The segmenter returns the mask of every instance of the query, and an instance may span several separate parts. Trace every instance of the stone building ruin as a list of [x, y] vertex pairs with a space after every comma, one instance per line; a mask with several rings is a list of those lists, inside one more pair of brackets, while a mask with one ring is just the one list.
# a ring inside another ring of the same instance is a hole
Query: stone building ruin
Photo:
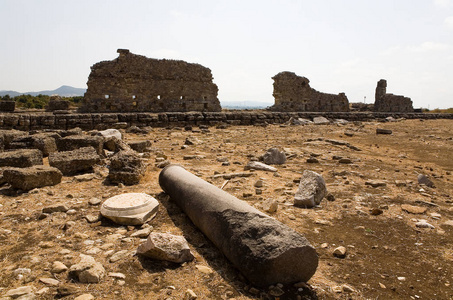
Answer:
[[210, 69], [198, 64], [188, 63], [180, 60], [154, 59], [132, 53], [125, 49], [118, 49], [119, 57], [111, 61], [103, 61], [92, 65], [87, 84], [88, 88], [84, 96], [81, 112], [176, 112], [199, 111], [221, 111], [220, 103], [217, 97], [218, 89], [217, 85], [212, 82], [213, 77]]
[[378, 81], [376, 89], [375, 96], [374, 111], [379, 112], [414, 112], [412, 102], [410, 98], [399, 95], [395, 95], [390, 93], [386, 93], [387, 82], [383, 79]]
[[275, 99], [275, 104], [270, 109], [274, 111], [294, 111], [329, 112], [345, 112], [349, 111], [349, 102], [345, 94], [341, 93], [337, 95], [324, 93], [318, 91], [310, 87], [308, 78], [299, 76], [292, 72], [286, 72], [281, 72], [271, 78], [274, 80], [273, 88], [274, 87], [273, 95]]

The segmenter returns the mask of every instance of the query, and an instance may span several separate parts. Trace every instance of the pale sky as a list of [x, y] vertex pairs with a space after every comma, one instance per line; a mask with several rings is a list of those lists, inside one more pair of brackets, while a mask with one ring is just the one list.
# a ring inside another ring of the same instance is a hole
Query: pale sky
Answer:
[[166, 1], [140, 0], [123, 1], [109, 0], [0, 0], [0, 35], [2, 42], [0, 46], [0, 90], [32, 91], [49, 90], [65, 85], [85, 88], [91, 66], [97, 62], [117, 58], [117, 48], [127, 48], [133, 53], [155, 58], [180, 59], [210, 68], [219, 90], [218, 98], [222, 101], [259, 101], [273, 103], [273, 76], [282, 71], [290, 71], [310, 79], [310, 86], [321, 92], [334, 93], [345, 92], [350, 102], [373, 102], [376, 84], [379, 79], [387, 79], [387, 92], [406, 96], [412, 99], [415, 107], [444, 108], [453, 107], [453, 0], [318, 0], [255, 0]]

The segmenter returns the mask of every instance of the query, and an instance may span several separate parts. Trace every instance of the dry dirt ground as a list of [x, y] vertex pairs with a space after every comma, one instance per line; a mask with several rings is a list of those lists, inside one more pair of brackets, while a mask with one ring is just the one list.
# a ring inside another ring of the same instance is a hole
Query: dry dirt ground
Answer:
[[[73, 299], [82, 294], [91, 294], [97, 299], [184, 299], [189, 288], [201, 299], [453, 299], [453, 186], [453, 120], [403, 120], [388, 123], [371, 122], [351, 123], [345, 125], [269, 126], [210, 127], [209, 132], [189, 131], [179, 128], [155, 128], [147, 135], [125, 134], [125, 140], [150, 139], [152, 144], [146, 177], [137, 186], [117, 186], [105, 183], [106, 166], [97, 167], [95, 177], [88, 181], [79, 181], [74, 177], [64, 177], [61, 184], [18, 194], [3, 185], [0, 192], [0, 295], [14, 288], [26, 285], [34, 287], [39, 299]], [[162, 191], [158, 184], [159, 169], [155, 164], [156, 157], [164, 155], [173, 163], [180, 164], [193, 173], [219, 187], [225, 184], [224, 190], [260, 209], [266, 200], [275, 199], [279, 203], [277, 212], [270, 215], [304, 235], [318, 251], [319, 267], [306, 287], [284, 286], [282, 296], [273, 296], [269, 289], [251, 286], [186, 216]], [[182, 235], [187, 238], [196, 260], [181, 265], [146, 259], [133, 255], [141, 240], [129, 236], [140, 228], [119, 226], [108, 220], [90, 224], [84, 216], [99, 213], [99, 206], [88, 205], [92, 197], [103, 199], [125, 192], [143, 192], [154, 196], [161, 204], [157, 215], [150, 223], [156, 232], [166, 232]], [[121, 272], [127, 277], [123, 280], [107, 276], [98, 284], [79, 283], [68, 277], [68, 271], [53, 275], [50, 270], [53, 261], [60, 261], [69, 266], [77, 262], [81, 253], [89, 253], [110, 272]], [[323, 175], [334, 201], [323, 200], [319, 206], [312, 209], [297, 208], [292, 205], [302, 172], [308, 168]], [[277, 177], [272, 172], [253, 171], [253, 176], [228, 180], [211, 178], [214, 174], [244, 172], [244, 166], [253, 157], [260, 157], [270, 146], [285, 149], [289, 158], [284, 165], [279, 165]], [[41, 208], [64, 202], [72, 209], [70, 213], [55, 213], [39, 221]], [[434, 188], [418, 185], [417, 175], [421, 173], [429, 176], [435, 184]], [[119, 250], [128, 250], [131, 255], [111, 263], [108, 258]], [[333, 257], [333, 250], [340, 245], [347, 248], [346, 258]], [[196, 137], [201, 143], [185, 148], [181, 147], [188, 136]], [[405, 204], [417, 206], [421, 214], [409, 213], [401, 208]], [[47, 286], [39, 278], [54, 278], [60, 281], [58, 286]], [[371, 179], [385, 181], [385, 186], [374, 187], [364, 184]], [[419, 228], [414, 224], [423, 218], [435, 228]], [[259, 178], [265, 182], [261, 194], [257, 194], [254, 185]], [[393, 135], [376, 135], [376, 128], [392, 129]], [[352, 164], [340, 164], [333, 156], [352, 159]], [[330, 139], [346, 142], [360, 150], [326, 141]], [[17, 268], [30, 268], [31, 274], [18, 275]], [[224, 167], [218, 158], [227, 158], [231, 165]], [[209, 267], [213, 272], [203, 272], [198, 269], [200, 265]], [[307, 158], [315, 156], [319, 163], [307, 163]], [[200, 155], [194, 159], [184, 160], [185, 155]], [[60, 294], [65, 287], [69, 296]]]

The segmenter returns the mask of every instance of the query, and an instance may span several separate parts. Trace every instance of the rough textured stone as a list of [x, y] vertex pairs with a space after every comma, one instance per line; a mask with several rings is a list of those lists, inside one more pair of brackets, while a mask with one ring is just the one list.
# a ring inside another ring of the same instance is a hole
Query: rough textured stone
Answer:
[[97, 283], [101, 281], [105, 274], [105, 270], [101, 263], [96, 262], [94, 258], [88, 255], [80, 254], [80, 259], [79, 263], [72, 265], [69, 270], [69, 275], [77, 278], [79, 282], [86, 283]]
[[91, 172], [93, 171], [93, 166], [100, 161], [100, 157], [94, 148], [90, 147], [84, 147], [75, 150], [51, 153], [49, 156], [49, 162], [50, 166], [56, 167], [66, 176], [73, 175], [78, 173]]
[[401, 206], [402, 210], [403, 210], [409, 213], [416, 214], [422, 214], [426, 212], [427, 210], [427, 208], [425, 207], [415, 206], [406, 204], [402, 204]]
[[423, 174], [419, 174], [417, 178], [419, 184], [423, 184], [429, 187], [433, 188], [435, 187], [433, 182], [425, 175]]
[[319, 204], [323, 198], [327, 195], [327, 190], [325, 182], [322, 176], [315, 172], [309, 170], [305, 170], [302, 175], [297, 192], [296, 192], [294, 201], [294, 205], [297, 206], [309, 208]]
[[34, 290], [35, 289], [31, 286], [23, 286], [13, 289], [10, 290], [4, 294], [4, 296], [9, 297], [13, 299], [16, 299], [22, 296], [29, 294], [33, 294]]
[[178, 236], [167, 233], [151, 233], [145, 242], [139, 245], [137, 249], [137, 253], [144, 256], [152, 258], [152, 259], [169, 261], [177, 263], [181, 263], [193, 260], [194, 257], [191, 252], [189, 246], [187, 242], [183, 236]]
[[103, 145], [104, 140], [103, 137], [97, 136], [75, 135], [71, 135], [58, 140], [57, 141], [57, 147], [59, 151], [70, 151], [85, 147], [92, 147], [96, 150], [97, 154], [102, 155]]
[[274, 167], [267, 165], [267, 164], [255, 161], [251, 161], [243, 168], [246, 170], [259, 170], [273, 172], [277, 172], [278, 170]]
[[284, 152], [279, 150], [278, 148], [271, 148], [267, 150], [267, 151], [263, 156], [263, 162], [266, 164], [276, 164], [280, 165], [285, 163], [286, 161], [286, 156]]
[[414, 112], [411, 99], [407, 97], [396, 95], [386, 93], [387, 82], [383, 79], [380, 79], [377, 84], [375, 96], [374, 111], [381, 112]]
[[105, 217], [119, 224], [128, 225], [141, 225], [154, 217], [157, 212], [159, 204], [157, 200], [151, 196], [143, 193], [125, 193], [107, 199], [101, 206], [100, 213]]
[[120, 140], [122, 140], [122, 133], [117, 129], [107, 129], [97, 132], [98, 137], [99, 136], [101, 136], [105, 139], [112, 138], [114, 137]]
[[318, 117], [314, 117], [313, 119], [313, 123], [316, 125], [323, 125], [330, 124], [330, 122], [327, 118], [320, 116]]
[[174, 112], [191, 111], [221, 111], [220, 103], [217, 97], [218, 88], [212, 81], [212, 75], [211, 70], [198, 64], [193, 64], [178, 60], [159, 60], [133, 54], [125, 49], [118, 49], [119, 57], [111, 61], [102, 61], [92, 66], [87, 84], [88, 88], [83, 101], [82, 111], [91, 112], [120, 112], [143, 111], [153, 112], [170, 111]]
[[143, 161], [135, 151], [120, 151], [111, 158], [111, 165], [109, 170], [108, 179], [113, 183], [122, 183], [127, 185], [131, 185], [138, 184], [145, 173], [146, 167]]
[[43, 165], [43, 156], [41, 151], [36, 149], [21, 149], [19, 150], [14, 150], [10, 151], [0, 152], [0, 167], [4, 167], [6, 166], [23, 168], [26, 167], [30, 167], [34, 165]]
[[387, 129], [377, 128], [376, 130], [376, 134], [379, 134], [388, 135], [392, 134], [392, 130]]
[[145, 152], [151, 145], [151, 141], [147, 140], [142, 140], [140, 141], [128, 141], [127, 144], [135, 151], [141, 153]]
[[169, 165], [161, 172], [159, 178], [159, 183], [163, 190], [170, 195], [172, 201], [176, 202], [192, 221], [254, 285], [263, 286], [279, 283], [283, 284], [309, 280], [317, 268], [318, 258], [315, 250], [304, 237], [287, 226], [261, 212], [244, 202], [199, 178], [177, 165]]
[[337, 95], [322, 93], [310, 87], [309, 80], [305, 77], [301, 77], [291, 72], [281, 72], [271, 78], [274, 80], [274, 88], [273, 95], [275, 99], [275, 103], [270, 110], [279, 111], [321, 111], [344, 112], [349, 111], [349, 102], [345, 94], [341, 93]]
[[55, 136], [59, 137], [59, 134], [35, 134], [37, 135], [24, 136], [13, 139], [7, 148], [12, 149], [36, 149], [40, 150], [46, 158], [50, 153], [57, 151], [56, 141], [55, 140]]
[[43, 166], [34, 166], [26, 168], [9, 168], [4, 170], [3, 175], [5, 181], [9, 183], [13, 188], [24, 190], [29, 190], [46, 186], [52, 186], [57, 184], [61, 182], [62, 174], [57, 168], [41, 165]]

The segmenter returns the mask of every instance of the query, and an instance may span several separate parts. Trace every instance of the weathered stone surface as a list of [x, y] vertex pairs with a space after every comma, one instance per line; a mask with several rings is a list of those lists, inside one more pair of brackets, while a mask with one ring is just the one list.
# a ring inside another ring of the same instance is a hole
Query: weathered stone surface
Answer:
[[289, 121], [289, 124], [294, 125], [306, 125], [314, 123], [310, 120], [302, 118], [295, 118], [291, 117]]
[[377, 84], [375, 96], [374, 111], [381, 112], [413, 112], [414, 110], [412, 104], [412, 102], [410, 98], [398, 95], [391, 94], [387, 94], [386, 91], [387, 83], [385, 79], [381, 79]]
[[56, 273], [58, 274], [66, 271], [69, 268], [66, 265], [59, 261], [54, 261], [52, 265], [51, 270], [52, 273]]
[[83, 101], [82, 111], [91, 112], [127, 112], [136, 111], [159, 112], [164, 111], [171, 112], [194, 111], [221, 111], [220, 103], [217, 97], [218, 88], [212, 81], [212, 75], [211, 70], [200, 65], [177, 60], [159, 60], [133, 54], [125, 49], [118, 49], [119, 57], [111, 61], [102, 61], [92, 66], [87, 84], [88, 88]]
[[103, 216], [119, 224], [128, 225], [140, 225], [150, 220], [156, 215], [159, 204], [157, 200], [151, 196], [143, 193], [125, 193], [107, 199], [102, 205], [100, 211]]
[[314, 117], [313, 119], [313, 123], [316, 125], [323, 125], [330, 124], [330, 122], [327, 118], [320, 116], [318, 117]]
[[273, 172], [277, 172], [278, 170], [274, 167], [267, 165], [267, 164], [255, 161], [251, 161], [247, 163], [247, 165], [243, 168], [246, 170], [259, 170]]
[[108, 179], [113, 183], [122, 183], [127, 185], [131, 185], [138, 184], [140, 180], [144, 175], [146, 170], [146, 167], [143, 161], [135, 151], [120, 151], [111, 158], [111, 165], [109, 170]]
[[145, 152], [151, 145], [151, 141], [149, 140], [142, 140], [140, 141], [128, 141], [127, 144], [135, 151], [141, 153]]
[[0, 102], [0, 112], [14, 112], [15, 108], [15, 101], [13, 100], [3, 100], [1, 101]]
[[112, 138], [114, 137], [120, 140], [122, 140], [122, 133], [117, 129], [107, 129], [97, 132], [98, 137], [99, 136], [101, 136], [105, 139]]
[[271, 78], [274, 80], [274, 88], [273, 95], [275, 99], [275, 103], [270, 110], [279, 111], [321, 111], [344, 112], [349, 111], [349, 102], [345, 94], [341, 93], [337, 95], [322, 93], [310, 87], [308, 78], [298, 76], [294, 73], [290, 72], [281, 72]]
[[285, 163], [286, 161], [286, 156], [284, 152], [279, 150], [278, 148], [271, 148], [267, 150], [267, 151], [263, 156], [263, 162], [266, 164], [276, 164], [280, 165]]
[[333, 255], [336, 257], [341, 258], [345, 258], [347, 253], [347, 249], [343, 246], [338, 246], [340, 247], [335, 248], [333, 252]]
[[3, 175], [5, 181], [9, 183], [13, 188], [24, 190], [29, 190], [46, 186], [52, 186], [57, 184], [61, 182], [62, 174], [57, 168], [42, 165], [40, 166], [34, 166], [26, 168], [9, 168], [4, 170]]
[[33, 294], [34, 290], [35, 289], [31, 286], [23, 286], [13, 289], [10, 290], [4, 294], [5, 297], [9, 297], [13, 299], [16, 299], [25, 295], [29, 294]]
[[427, 210], [427, 208], [425, 207], [415, 206], [406, 204], [402, 204], [401, 206], [402, 210], [408, 212], [408, 213], [417, 214], [422, 214], [426, 212]]
[[56, 145], [55, 138], [53, 134], [36, 134], [34, 135], [24, 136], [13, 139], [9, 144], [8, 149], [37, 149], [41, 151], [45, 157], [51, 153], [57, 151], [57, 147]]
[[388, 135], [392, 134], [392, 130], [387, 129], [377, 128], [376, 130], [376, 134], [379, 134]]
[[45, 207], [42, 210], [43, 213], [52, 214], [50, 213], [61, 212], [66, 212], [70, 209], [69, 208], [66, 204], [53, 204], [53, 205]]
[[369, 180], [365, 182], [365, 186], [366, 185], [370, 186], [374, 188], [379, 187], [384, 187], [388, 184], [385, 181], [381, 180]]
[[45, 106], [46, 111], [64, 111], [69, 109], [70, 107], [70, 103], [68, 100], [64, 100], [59, 96], [51, 96], [49, 101], [46, 107]]
[[419, 184], [423, 184], [429, 187], [433, 188], [435, 187], [433, 182], [425, 175], [423, 174], [419, 174], [417, 178]]
[[75, 135], [71, 135], [60, 139], [57, 142], [57, 147], [59, 151], [70, 151], [86, 147], [92, 147], [96, 150], [97, 154], [102, 155], [103, 144], [104, 140], [103, 137], [97, 136]]
[[296, 206], [310, 208], [314, 206], [319, 204], [323, 198], [327, 195], [327, 190], [325, 182], [322, 176], [315, 172], [309, 170], [305, 170], [302, 175], [299, 185], [299, 187], [295, 195], [294, 204]]
[[30, 167], [34, 165], [43, 165], [43, 156], [41, 151], [36, 149], [21, 149], [19, 150], [15, 150], [0, 152], [0, 167], [4, 167], [6, 166], [23, 168], [26, 167]]
[[145, 242], [139, 245], [137, 249], [137, 253], [144, 256], [159, 260], [164, 260], [173, 262], [180, 263], [193, 260], [194, 257], [191, 252], [189, 246], [187, 242], [183, 236], [178, 236], [167, 233], [151, 233]]
[[49, 162], [50, 166], [56, 167], [66, 176], [73, 175], [79, 173], [93, 172], [93, 166], [100, 161], [100, 157], [96, 151], [93, 147], [84, 147], [75, 150], [69, 151], [56, 152], [49, 155]]
[[291, 283], [308, 280], [315, 272], [318, 262], [318, 258], [315, 250], [304, 237], [290, 228], [263, 213], [244, 202], [199, 178], [177, 165], [169, 165], [160, 173], [159, 182], [164, 191], [170, 195], [172, 201], [176, 202], [195, 224], [253, 284], [260, 286], [267, 286], [278, 283]]
[[69, 270], [69, 275], [76, 278], [79, 282], [86, 283], [97, 283], [101, 281], [105, 274], [105, 270], [101, 263], [96, 262], [94, 258], [88, 255], [80, 254], [80, 261], [76, 264], [72, 265]]

